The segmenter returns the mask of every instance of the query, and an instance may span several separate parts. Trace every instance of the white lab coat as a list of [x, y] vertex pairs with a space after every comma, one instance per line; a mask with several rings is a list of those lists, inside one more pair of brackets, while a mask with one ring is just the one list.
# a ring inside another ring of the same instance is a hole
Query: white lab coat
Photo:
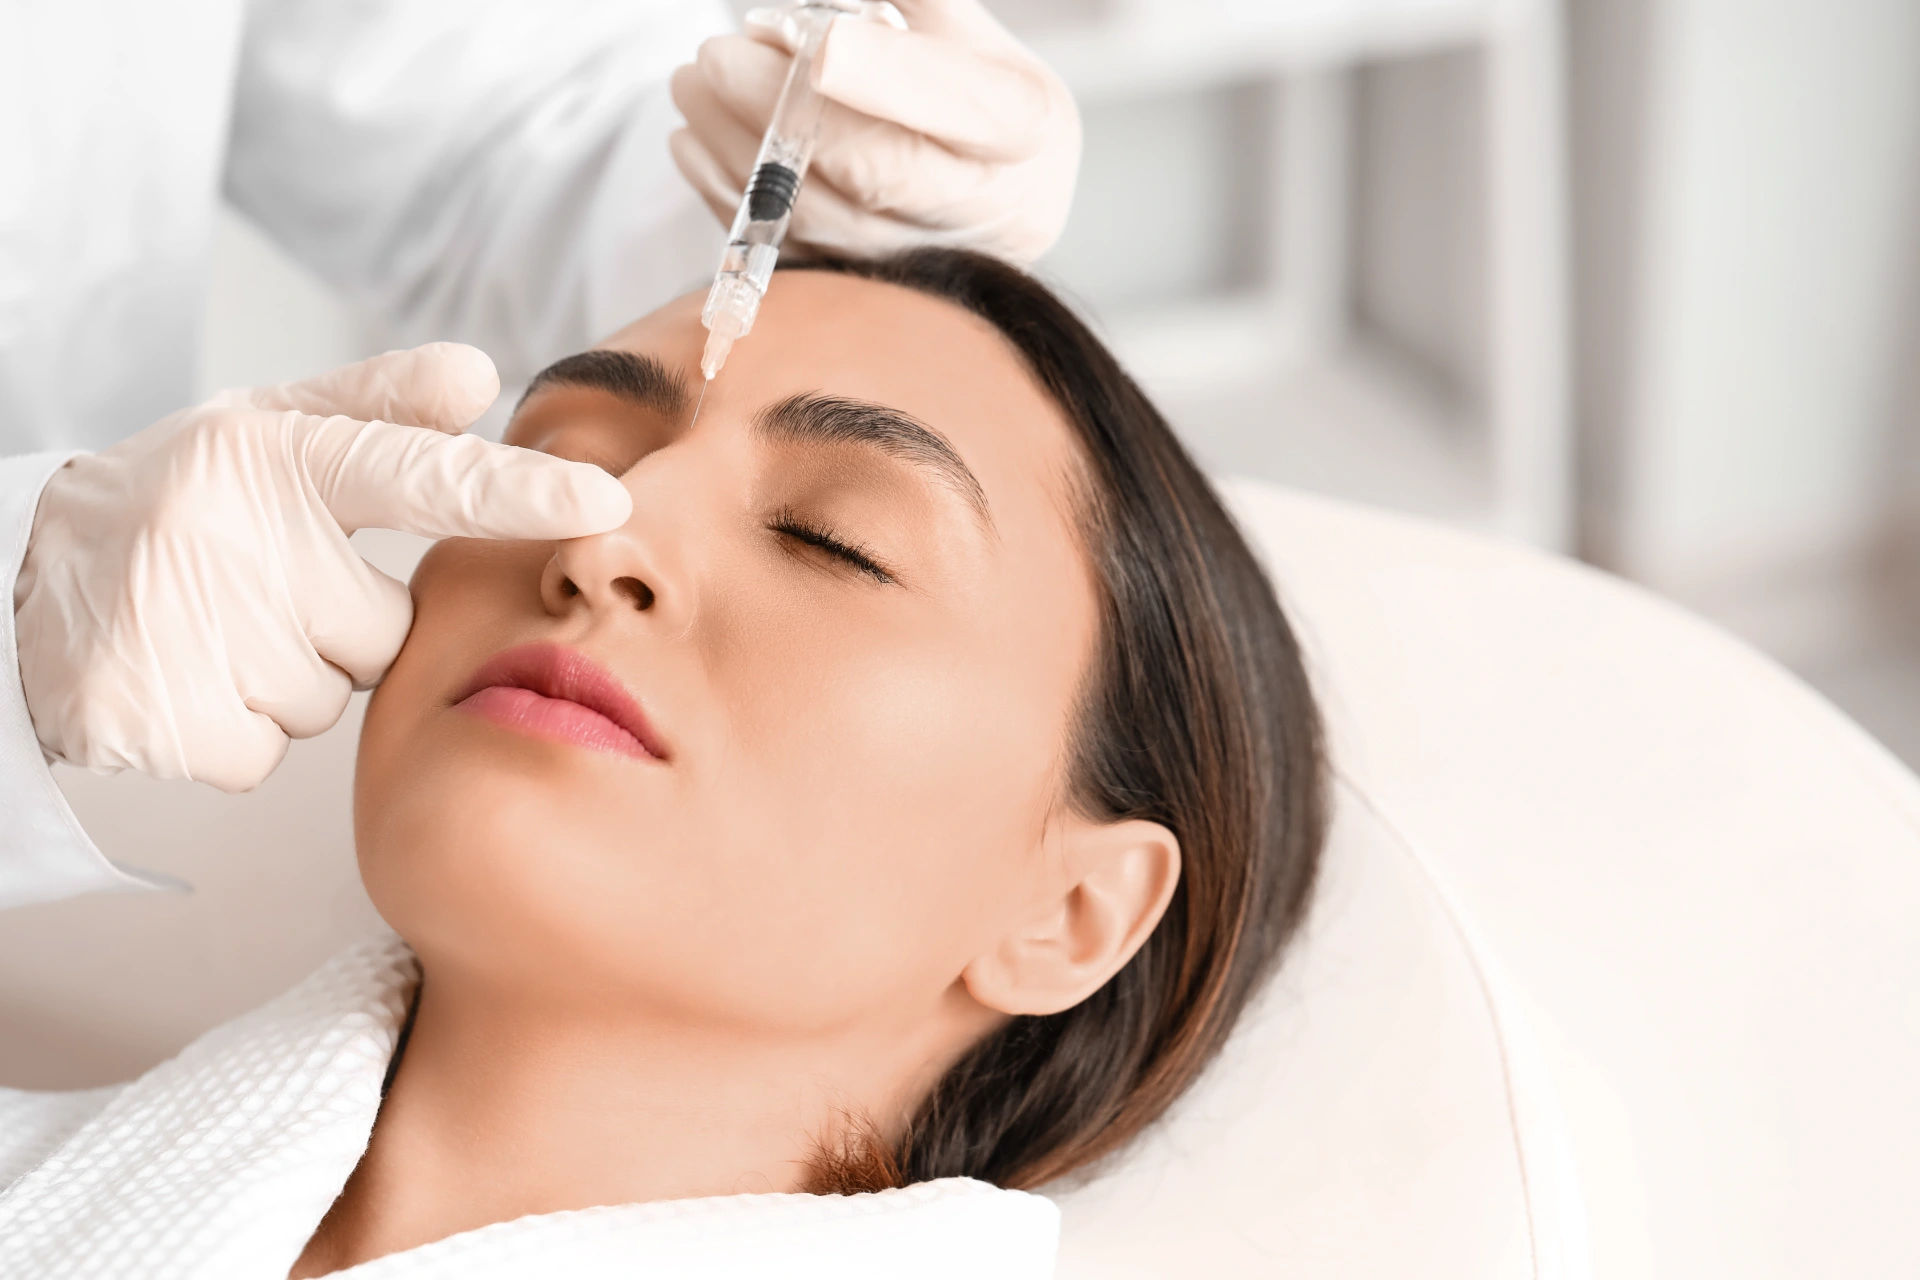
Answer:
[[45, 479], [69, 452], [111, 444], [189, 402], [212, 225], [222, 195], [291, 254], [390, 325], [396, 344], [438, 338], [470, 341], [492, 354], [509, 384], [698, 283], [717, 255], [722, 232], [672, 166], [665, 139], [678, 120], [665, 88], [671, 70], [732, 20], [717, 0], [62, 0], [0, 9], [0, 816], [0, 907], [151, 883], [108, 865], [74, 821], [42, 761], [20, 693], [11, 600], [33, 507]]
[[465, 339], [490, 352], [508, 384], [695, 284], [717, 256], [720, 230], [672, 166], [664, 140], [679, 120], [665, 89], [671, 70], [731, 20], [718, 0], [174, 0], [69, 0], [6, 5], [0, 21], [0, 455], [109, 445], [188, 402], [215, 207], [222, 195], [294, 257], [391, 325], [396, 340]]
[[[286, 995], [211, 1032], [130, 1084], [63, 1095], [0, 1091], [0, 1273], [10, 1277], [157, 1277], [283, 1280], [365, 1150], [416, 973], [411, 954], [388, 934], [351, 948]], [[529, 1275], [718, 1280], [888, 1280], [908, 1276], [939, 1280], [1044, 1280], [1053, 1273], [1060, 1213], [1048, 1199], [967, 1179], [946, 1179], [877, 1194], [846, 1197], [763, 1194], [604, 1207], [526, 1217], [473, 1230], [337, 1273], [344, 1280], [498, 1280]]]

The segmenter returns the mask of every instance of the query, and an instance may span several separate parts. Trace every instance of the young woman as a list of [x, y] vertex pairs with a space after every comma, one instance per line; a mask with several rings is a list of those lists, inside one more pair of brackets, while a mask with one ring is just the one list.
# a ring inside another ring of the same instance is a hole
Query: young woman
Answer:
[[399, 936], [356, 949], [276, 1004], [218, 1030], [122, 1091], [0, 1098], [1, 1251], [0, 1272], [321, 1275], [608, 1273], [1049, 1275], [1054, 1219], [1036, 1189], [1121, 1148], [1196, 1078], [1280, 953], [1308, 897], [1324, 826], [1319, 725], [1293, 637], [1251, 553], [1159, 415], [1071, 312], [1017, 269], [959, 251], [919, 251], [890, 261], [781, 272], [751, 336], [700, 400], [698, 298], [683, 299], [540, 375], [515, 414], [508, 441], [606, 467], [631, 490], [635, 515], [621, 530], [563, 543], [440, 542], [416, 571], [414, 631], [367, 712], [356, 783], [357, 853], [370, 896]]

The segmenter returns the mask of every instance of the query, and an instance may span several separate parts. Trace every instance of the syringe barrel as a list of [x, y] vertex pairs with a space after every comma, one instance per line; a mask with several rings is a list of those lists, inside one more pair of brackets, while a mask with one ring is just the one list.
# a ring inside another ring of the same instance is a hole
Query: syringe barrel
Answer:
[[742, 335], [750, 331], [762, 296], [769, 284], [791, 220], [792, 209], [813, 154], [825, 101], [812, 85], [810, 72], [835, 18], [858, 8], [847, 0], [811, 0], [790, 11], [798, 39], [795, 54], [729, 234], [729, 241], [701, 318], [710, 331], [719, 313], [729, 313], [729, 325]]

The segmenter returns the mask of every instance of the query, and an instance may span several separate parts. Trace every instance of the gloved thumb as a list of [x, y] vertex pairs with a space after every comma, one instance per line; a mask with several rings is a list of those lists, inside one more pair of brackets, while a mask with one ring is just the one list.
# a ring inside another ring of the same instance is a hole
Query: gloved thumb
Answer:
[[462, 343], [436, 342], [409, 349], [391, 351], [309, 379], [268, 387], [222, 392], [212, 404], [294, 412], [321, 417], [340, 415], [366, 422], [377, 420], [458, 434], [472, 424], [496, 399], [501, 385], [492, 360], [479, 349]]
[[372, 526], [435, 537], [561, 540], [607, 532], [624, 524], [631, 514], [631, 496], [618, 479], [599, 467], [465, 435], [453, 436], [384, 421], [362, 422], [338, 416], [303, 420], [304, 446], [309, 473], [327, 510], [347, 533]]

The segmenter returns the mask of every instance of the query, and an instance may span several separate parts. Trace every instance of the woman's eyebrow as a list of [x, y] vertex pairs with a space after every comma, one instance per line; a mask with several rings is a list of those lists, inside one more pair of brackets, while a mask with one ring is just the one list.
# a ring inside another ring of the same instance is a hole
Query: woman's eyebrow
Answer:
[[757, 412], [752, 420], [756, 429], [765, 436], [805, 443], [846, 443], [872, 448], [908, 464], [930, 471], [962, 497], [988, 532], [994, 529], [991, 509], [979, 480], [944, 436], [906, 413], [877, 403], [813, 393], [791, 395]]
[[535, 376], [521, 397], [521, 404], [536, 391], [548, 386], [561, 385], [599, 390], [671, 418], [677, 417], [689, 406], [690, 398], [685, 377], [652, 356], [620, 350], [590, 350], [565, 357], [548, 366]]

